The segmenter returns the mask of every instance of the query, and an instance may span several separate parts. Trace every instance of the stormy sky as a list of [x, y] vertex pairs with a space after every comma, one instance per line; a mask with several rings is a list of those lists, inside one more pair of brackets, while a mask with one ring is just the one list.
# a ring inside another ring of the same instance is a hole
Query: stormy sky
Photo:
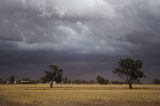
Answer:
[[43, 75], [43, 71], [48, 69], [48, 64], [55, 64], [64, 69], [64, 75], [71, 79], [95, 79], [97, 75], [101, 75], [107, 79], [112, 80], [118, 80], [117, 76], [112, 74], [112, 70], [117, 66], [117, 62], [122, 58], [131, 57], [135, 59], [141, 59], [144, 64], [143, 70], [147, 77], [142, 80], [145, 82], [150, 82], [155, 78], [160, 78], [160, 4], [160, 0], [0, 0], [0, 78], [6, 78], [11, 75], [15, 75], [17, 79], [25, 77], [34, 79], [38, 79]]

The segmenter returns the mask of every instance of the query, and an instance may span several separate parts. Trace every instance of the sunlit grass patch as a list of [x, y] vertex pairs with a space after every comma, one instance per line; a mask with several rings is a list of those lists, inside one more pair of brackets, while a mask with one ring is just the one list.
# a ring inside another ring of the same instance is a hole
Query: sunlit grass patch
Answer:
[[64, 85], [54, 85], [54, 88], [50, 88], [48, 84], [36, 84], [32, 85], [0, 85], [0, 105], [11, 106], [45, 106], [96, 106], [136, 106], [159, 106], [160, 104], [160, 86], [158, 85], [134, 85], [134, 89], [130, 90], [127, 85], [74, 85], [70, 84]]

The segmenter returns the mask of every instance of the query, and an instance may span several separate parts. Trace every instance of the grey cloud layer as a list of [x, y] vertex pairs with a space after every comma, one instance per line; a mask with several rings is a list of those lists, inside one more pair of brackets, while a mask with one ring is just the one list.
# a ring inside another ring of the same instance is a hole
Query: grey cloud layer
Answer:
[[[40, 49], [63, 50], [72, 49], [78, 52], [87, 53], [94, 52], [98, 52], [103, 53], [107, 52], [111, 53], [116, 52], [121, 52], [128, 48], [137, 48], [137, 43], [150, 42], [149, 44], [158, 42], [160, 30], [159, 30], [157, 21], [159, 21], [160, 16], [158, 13], [160, 2], [152, 0], [137, 0], [133, 1], [123, 0], [116, 1], [116, 0], [71, 0], [69, 3], [65, 0], [15, 0], [14, 1], [8, 0], [1, 0], [0, 19], [1, 23], [0, 28], [0, 38], [2, 44], [2, 40], [9, 41], [12, 45], [14, 41], [18, 41], [16, 47], [20, 49]], [[147, 39], [142, 39], [142, 35]]]
[[[59, 57], [61, 62], [68, 60], [71, 62], [76, 62], [77, 59], [82, 61], [96, 61], [100, 59], [103, 61], [108, 61], [102, 58], [108, 58], [112, 57], [114, 61], [115, 60], [122, 57], [127, 56], [139, 57], [147, 61], [154, 60], [152, 64], [159, 64], [160, 61], [156, 58], [160, 58], [159, 51], [160, 53], [160, 16], [159, 12], [160, 8], [160, 1], [156, 0], [68, 0], [1, 0], [0, 1], [0, 57], [3, 57], [0, 62], [7, 65], [7, 60], [12, 62], [12, 60], [18, 63], [22, 63], [27, 64], [31, 62], [34, 64], [42, 60], [46, 63], [49, 63], [57, 57], [57, 61]], [[26, 58], [32, 56], [33, 53], [38, 56], [30, 60]], [[39, 51], [49, 51], [49, 56], [44, 56], [44, 52]], [[6, 56], [7, 58], [6, 63], [5, 60]], [[56, 56], [52, 56], [53, 53]], [[85, 58], [89, 57], [89, 59]], [[98, 56], [95, 58], [93, 57]]]

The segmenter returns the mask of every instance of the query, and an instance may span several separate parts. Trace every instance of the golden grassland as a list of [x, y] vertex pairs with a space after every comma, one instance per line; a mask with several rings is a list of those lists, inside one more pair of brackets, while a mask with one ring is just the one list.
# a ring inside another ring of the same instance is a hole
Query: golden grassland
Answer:
[[128, 85], [82, 85], [70, 84], [54, 85], [54, 88], [50, 88], [48, 84], [34, 84], [32, 85], [0, 85], [0, 106], [160, 106], [160, 85], [133, 85], [134, 89], [128, 89]]

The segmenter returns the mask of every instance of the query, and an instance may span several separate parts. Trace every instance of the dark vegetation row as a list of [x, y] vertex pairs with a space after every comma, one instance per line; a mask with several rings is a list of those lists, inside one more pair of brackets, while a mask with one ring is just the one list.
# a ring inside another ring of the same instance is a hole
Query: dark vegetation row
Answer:
[[[103, 80], [98, 81], [97, 79], [95, 80], [78, 80], [80, 79], [75, 80], [71, 80], [66, 77], [64, 77], [62, 82], [60, 83], [65, 84], [103, 84], [101, 85], [110, 84], [127, 84], [127, 82], [123, 81], [116, 81], [118, 80], [111, 81], [107, 80], [104, 78], [100, 76], [102, 79]], [[44, 82], [41, 80], [34, 80], [27, 78], [23, 78], [20, 80], [15, 80], [15, 78], [16, 77], [12, 76], [7, 79], [9, 80], [5, 80], [1, 78], [0, 79], [0, 84], [37, 84], [42, 83], [46, 83], [48, 82]], [[151, 82], [147, 84], [160, 84], [160, 80], [159, 79], [155, 79]], [[141, 82], [136, 82], [133, 84], [144, 84]], [[98, 79], [98, 76], [97, 77]]]
[[[99, 75], [97, 76], [95, 80], [88, 80], [90, 81], [82, 80], [71, 80], [66, 77], [63, 77], [63, 69], [60, 68], [56, 65], [49, 65], [49, 69], [48, 71], [44, 71], [44, 76], [39, 80], [35, 81], [28, 78], [24, 78], [20, 80], [15, 81], [15, 76], [12, 76], [10, 77], [6, 80], [4, 80], [0, 78], [0, 84], [30, 84], [45, 83], [49, 83], [52, 89], [54, 83], [69, 84], [128, 84], [130, 89], [132, 88], [132, 84], [143, 84], [140, 81], [141, 78], [146, 77], [142, 70], [143, 66], [143, 62], [140, 60], [135, 60], [130, 58], [126, 58], [124, 59], [120, 59], [120, 61], [118, 63], [117, 68], [113, 69], [113, 71], [111, 71], [122, 79], [124, 80], [122, 81], [110, 81]], [[154, 79], [152, 83], [153, 84], [160, 84], [160, 80], [158, 79]]]

